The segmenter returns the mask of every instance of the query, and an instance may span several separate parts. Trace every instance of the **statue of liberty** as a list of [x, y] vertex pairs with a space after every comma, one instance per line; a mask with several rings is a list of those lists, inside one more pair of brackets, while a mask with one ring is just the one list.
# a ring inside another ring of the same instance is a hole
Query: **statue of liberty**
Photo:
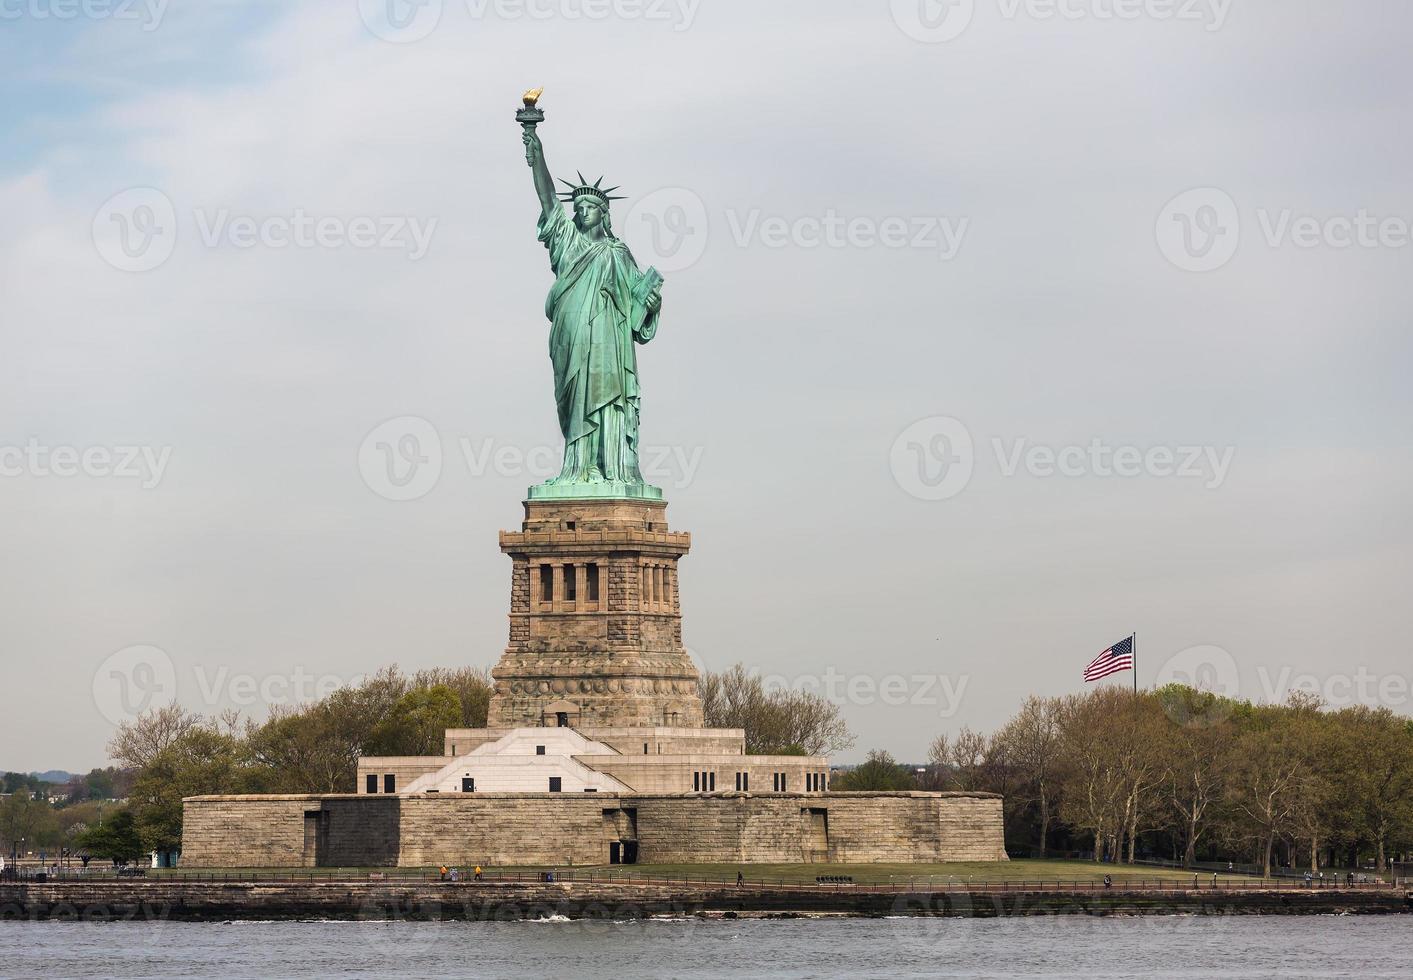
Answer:
[[[635, 345], [652, 341], [658, 327], [663, 279], [654, 268], [641, 273], [628, 247], [614, 236], [610, 220], [611, 188], [602, 188], [602, 178], [590, 185], [580, 174], [577, 184], [561, 180], [570, 190], [557, 195], [535, 125], [545, 117], [536, 106], [539, 92], [530, 92], [517, 118], [524, 128], [526, 154], [540, 203], [539, 240], [546, 246], [556, 280], [547, 299], [545, 313], [552, 324], [549, 339], [559, 423], [566, 444], [560, 476], [530, 490], [531, 499], [621, 496], [660, 500], [662, 491], [645, 483], [638, 464], [640, 392]], [[561, 195], [573, 210], [572, 220], [558, 199]]]

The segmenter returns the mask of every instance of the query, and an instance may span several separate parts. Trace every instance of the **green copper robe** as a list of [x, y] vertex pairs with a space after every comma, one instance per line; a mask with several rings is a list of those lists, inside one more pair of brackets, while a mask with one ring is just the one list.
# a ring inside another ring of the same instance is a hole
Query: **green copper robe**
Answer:
[[562, 207], [539, 221], [539, 240], [546, 245], [556, 280], [546, 302], [546, 316], [553, 324], [549, 338], [559, 422], [566, 445], [562, 472], [550, 485], [614, 482], [634, 486], [644, 484], [638, 459], [640, 389], [634, 343], [648, 343], [656, 333], [659, 316], [646, 310], [647, 296], [662, 281], [654, 269], [642, 274], [627, 246], [610, 234], [595, 242], [582, 233]]

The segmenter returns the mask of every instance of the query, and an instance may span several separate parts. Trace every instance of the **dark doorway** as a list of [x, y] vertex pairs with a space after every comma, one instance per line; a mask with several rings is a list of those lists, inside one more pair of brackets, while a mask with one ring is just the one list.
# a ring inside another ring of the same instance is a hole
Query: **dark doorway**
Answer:
[[557, 727], [569, 727], [569, 716], [567, 712], [557, 712], [556, 717]]
[[464, 777], [461, 782], [462, 783], [461, 790], [464, 793], [473, 793], [475, 790], [475, 783], [474, 778], [468, 777]]
[[609, 845], [609, 864], [616, 865], [621, 863], [621, 843], [618, 841], [612, 841]]
[[638, 841], [623, 841], [622, 863], [627, 864], [636, 864], [638, 860]]

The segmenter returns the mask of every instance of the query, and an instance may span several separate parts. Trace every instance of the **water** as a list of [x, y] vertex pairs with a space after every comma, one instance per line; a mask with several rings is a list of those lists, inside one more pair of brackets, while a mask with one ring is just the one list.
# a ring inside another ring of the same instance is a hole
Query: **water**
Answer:
[[999, 920], [847, 919], [610, 922], [421, 923], [0, 923], [0, 977], [220, 978], [224, 980], [299, 976], [577, 978], [838, 978], [1027, 977], [1039, 975], [1094, 980], [1129, 978], [1408, 978], [1413, 917], [1274, 917], [1032, 918]]

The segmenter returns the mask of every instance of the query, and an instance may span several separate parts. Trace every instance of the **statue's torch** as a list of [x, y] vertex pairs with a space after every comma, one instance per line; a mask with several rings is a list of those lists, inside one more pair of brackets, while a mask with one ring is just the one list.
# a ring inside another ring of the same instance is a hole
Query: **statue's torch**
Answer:
[[[537, 103], [543, 92], [543, 88], [538, 88], [526, 92], [523, 97], [523, 107], [517, 111], [516, 118], [523, 128], [527, 135], [534, 135], [538, 124], [545, 120], [545, 113], [539, 108]], [[532, 149], [527, 146], [527, 163], [534, 164]]]

